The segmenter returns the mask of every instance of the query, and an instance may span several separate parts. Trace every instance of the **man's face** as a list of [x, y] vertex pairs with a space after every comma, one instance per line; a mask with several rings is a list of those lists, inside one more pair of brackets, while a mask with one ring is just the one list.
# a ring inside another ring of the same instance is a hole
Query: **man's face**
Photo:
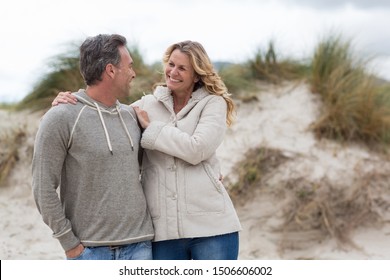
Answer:
[[115, 85], [117, 92], [117, 98], [125, 97], [129, 95], [130, 93], [131, 83], [134, 78], [135, 78], [136, 74], [133, 68], [133, 61], [126, 47], [125, 46], [121, 46], [120, 48], [119, 46], [119, 51], [121, 58], [119, 65], [115, 67], [117, 71], [117, 73], [115, 79]]

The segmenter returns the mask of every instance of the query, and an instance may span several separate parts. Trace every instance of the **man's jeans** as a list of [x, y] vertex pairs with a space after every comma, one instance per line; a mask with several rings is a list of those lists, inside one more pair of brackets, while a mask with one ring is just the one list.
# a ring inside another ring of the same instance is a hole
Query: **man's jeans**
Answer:
[[235, 260], [238, 258], [239, 242], [239, 236], [237, 231], [232, 233], [208, 237], [192, 238], [179, 239], [154, 242], [152, 243], [153, 249], [153, 258], [157, 260], [191, 260], [189, 259], [198, 260]]
[[89, 247], [85, 247], [85, 248], [81, 255], [75, 258], [66, 258], [69, 260], [152, 260], [152, 248], [151, 241], [145, 241], [141, 242], [127, 245], [117, 246], [109, 246]]

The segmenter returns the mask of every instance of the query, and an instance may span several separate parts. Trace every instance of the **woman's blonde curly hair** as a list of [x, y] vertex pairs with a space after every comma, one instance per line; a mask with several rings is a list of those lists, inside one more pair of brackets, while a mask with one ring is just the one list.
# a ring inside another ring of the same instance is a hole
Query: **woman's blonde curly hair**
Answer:
[[194, 86], [194, 91], [198, 89], [203, 86], [211, 94], [217, 95], [223, 97], [227, 104], [227, 111], [226, 122], [229, 127], [232, 124], [235, 116], [235, 107], [234, 103], [229, 94], [227, 88], [222, 80], [215, 70], [213, 65], [205, 50], [201, 44], [197, 42], [188, 40], [182, 42], [176, 43], [168, 47], [163, 57], [163, 62], [165, 66], [168, 62], [170, 57], [173, 51], [177, 49], [183, 53], [187, 54], [190, 59], [191, 64], [200, 79]]

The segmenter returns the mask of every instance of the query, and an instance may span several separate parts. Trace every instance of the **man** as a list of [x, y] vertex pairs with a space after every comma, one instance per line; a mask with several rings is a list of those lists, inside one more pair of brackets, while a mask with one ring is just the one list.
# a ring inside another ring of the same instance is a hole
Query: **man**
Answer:
[[[126, 39], [119, 35], [99, 35], [85, 40], [80, 49], [80, 70], [87, 86], [85, 90], [81, 90], [75, 94], [79, 102], [75, 106], [63, 105], [53, 107], [43, 116], [36, 138], [32, 165], [34, 198], [45, 223], [52, 229], [54, 237], [58, 239], [65, 252], [67, 259], [152, 259], [151, 244], [154, 235], [152, 224], [139, 178], [139, 167], [138, 156], [140, 131], [133, 108], [118, 102], [118, 98], [129, 95], [131, 81], [135, 78], [132, 59], [126, 47]], [[60, 196], [56, 193], [58, 188]]]

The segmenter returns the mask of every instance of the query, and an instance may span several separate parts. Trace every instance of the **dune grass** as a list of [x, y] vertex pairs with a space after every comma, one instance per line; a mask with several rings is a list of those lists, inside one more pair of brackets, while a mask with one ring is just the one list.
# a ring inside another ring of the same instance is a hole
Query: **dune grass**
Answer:
[[363, 174], [358, 174], [351, 182], [342, 180], [331, 182], [325, 178], [312, 180], [296, 173], [282, 178], [279, 174], [285, 172], [283, 165], [288, 161], [295, 159], [286, 157], [280, 150], [263, 147], [249, 150], [242, 161], [238, 162], [233, 170], [238, 176], [237, 181], [230, 185], [228, 189], [233, 201], [236, 206], [241, 206], [253, 199], [257, 199], [261, 195], [277, 202], [274, 206], [274, 212], [280, 222], [273, 225], [274, 231], [280, 233], [279, 250], [281, 254], [289, 250], [306, 247], [310, 244], [316, 244], [333, 238], [341, 248], [358, 247], [351, 238], [353, 232], [358, 228], [364, 226], [380, 227], [386, 222], [385, 218], [390, 204], [386, 195], [388, 195], [388, 183], [390, 176], [383, 171], [374, 171]]
[[259, 84], [264, 83], [268, 83], [278, 85], [285, 81], [289, 81], [306, 79], [309, 75], [309, 64], [304, 61], [295, 60], [290, 58], [283, 58], [277, 51], [274, 42], [270, 41], [266, 49], [258, 48], [253, 55], [253, 56], [243, 63], [239, 64], [230, 64], [220, 69], [219, 73], [228, 88], [229, 92], [233, 93], [234, 98], [238, 99], [244, 102], [250, 102], [257, 99], [258, 94], [261, 90]]
[[234, 169], [238, 176], [237, 180], [229, 188], [229, 192], [236, 203], [245, 202], [252, 194], [254, 190], [264, 178], [264, 176], [288, 160], [288, 158], [283, 155], [281, 151], [262, 147], [251, 149], [244, 154], [244, 159], [239, 163], [237, 165], [235, 169]]
[[223, 67], [218, 71], [228, 90], [232, 95], [235, 99], [239, 99], [245, 102], [249, 102], [257, 98], [257, 94], [259, 90], [256, 84], [251, 72], [250, 72], [249, 68], [242, 64], [230, 64]]
[[307, 64], [301, 61], [294, 60], [290, 58], [282, 58], [280, 54], [277, 53], [274, 42], [270, 41], [266, 50], [262, 50], [261, 48], [258, 48], [254, 55], [254, 57], [247, 62], [248, 67], [250, 70], [253, 78], [259, 80], [277, 84], [287, 80], [294, 80], [306, 78], [308, 74], [309, 68]]
[[0, 104], [0, 109], [8, 111], [14, 111], [16, 109], [17, 105], [17, 103], [11, 102], [3, 102], [1, 103]]
[[0, 156], [0, 186], [2, 186], [15, 165], [19, 159], [19, 155], [18, 150], [20, 146], [23, 142], [26, 136], [26, 127], [14, 127], [14, 128], [6, 130], [1, 131], [0, 136], [1, 147]]
[[[250, 150], [235, 168], [238, 175], [237, 182], [233, 184], [230, 191], [233, 199], [239, 205], [256, 195], [253, 191], [266, 188], [271, 194], [280, 197], [280, 206], [275, 208], [283, 211], [282, 222], [277, 229], [282, 233], [280, 243], [280, 251], [296, 248], [309, 242], [317, 243], [333, 237], [341, 246], [356, 246], [351, 238], [351, 234], [355, 229], [364, 225], [379, 226], [384, 222], [384, 213], [389, 203], [380, 197], [385, 189], [390, 176], [386, 174], [378, 175], [379, 171], [368, 174], [357, 175], [352, 185], [341, 181], [336, 183], [325, 180], [311, 181], [306, 178], [288, 178], [271, 185], [264, 180], [284, 162], [280, 152], [263, 149]], [[307, 76], [312, 92], [321, 96], [323, 103], [321, 114], [312, 127], [318, 138], [326, 138], [346, 143], [356, 142], [363, 143], [372, 148], [390, 144], [390, 87], [382, 83], [378, 83], [378, 79], [366, 70], [367, 60], [361, 59], [355, 54], [349, 41], [344, 41], [339, 37], [331, 36], [318, 44], [311, 62], [309, 76]], [[277, 83], [281, 72], [274, 64], [276, 60], [270, 47], [268, 58], [264, 59], [255, 59], [252, 63], [252, 70], [258, 73], [257, 79]]]
[[374, 76], [367, 72], [366, 67], [368, 61], [360, 58], [355, 55], [350, 41], [344, 41], [339, 37], [331, 36], [320, 42], [316, 48], [312, 61], [310, 83], [312, 92], [320, 94], [324, 103], [323, 111], [320, 117], [313, 125], [313, 129], [317, 136], [344, 142], [353, 141], [361, 142], [371, 146], [375, 146], [385, 144], [390, 144], [390, 87], [378, 85], [377, 80]]
[[56, 95], [61, 91], [76, 91], [79, 89], [84, 87], [84, 82], [79, 71], [78, 50], [74, 48], [64, 54], [59, 55], [53, 58], [50, 64], [51, 71], [44, 75], [38, 82], [33, 89], [17, 106], [18, 109], [30, 109], [33, 111], [50, 108], [51, 103]]
[[381, 206], [389, 204], [377, 197], [383, 192], [376, 190], [372, 190], [384, 182], [372, 179], [376, 177], [374, 174], [366, 174], [356, 179], [352, 185], [347, 185], [341, 180], [338, 184], [332, 183], [324, 179], [315, 182], [307, 180], [306, 178], [293, 178], [288, 180], [281, 186], [279, 194], [284, 193], [285, 197], [288, 197], [283, 209], [283, 221], [278, 229], [283, 233], [280, 245], [280, 250], [282, 251], [298, 247], [303, 244], [322, 242], [327, 239], [333, 238], [341, 248], [353, 247], [358, 248], [351, 238], [351, 234], [358, 228], [364, 226], [380, 226], [384, 223], [382, 211], [388, 206]]
[[[250, 59], [240, 64], [227, 63], [218, 70], [233, 98], [248, 102], [258, 99], [258, 94], [261, 90], [259, 83], [278, 84], [287, 80], [308, 80], [312, 91], [321, 95], [324, 105], [320, 118], [313, 124], [312, 129], [319, 138], [323, 137], [345, 142], [352, 141], [359, 141], [374, 146], [378, 144], [390, 145], [390, 86], [378, 86], [376, 78], [368, 73], [365, 68], [367, 61], [356, 58], [353, 52], [349, 41], [343, 41], [340, 36], [330, 36], [317, 44], [310, 63], [282, 57], [277, 51], [274, 42], [270, 41], [266, 49], [258, 48]], [[67, 90], [74, 91], [85, 87], [84, 83], [79, 72], [78, 59], [78, 50], [74, 48], [65, 54], [54, 57], [51, 64], [52, 71], [42, 77], [34, 88], [15, 108], [20, 109], [29, 108], [35, 110], [47, 109], [58, 92]], [[137, 76], [134, 81], [130, 96], [120, 101], [124, 103], [130, 103], [138, 99], [145, 93], [150, 93], [154, 84], [162, 80], [162, 69], [160, 64], [148, 65], [143, 61], [140, 49], [136, 44], [128, 48], [133, 58]]]
[[[23, 109], [31, 109], [32, 111], [49, 109], [51, 107], [51, 103], [60, 91], [77, 91], [82, 88], [85, 88], [85, 84], [80, 73], [79, 66], [78, 48], [72, 47], [69, 51], [63, 54], [53, 57], [50, 66], [52, 70], [41, 78], [33, 89], [22, 101], [17, 104], [16, 108], [20, 110]], [[130, 103], [138, 98], [145, 92], [150, 92], [151, 86], [159, 79], [160, 75], [155, 66], [149, 66], [145, 64], [137, 45], [133, 45], [129, 47], [129, 51], [133, 59], [137, 76], [133, 84], [132, 93], [129, 97], [119, 100], [125, 103]]]

